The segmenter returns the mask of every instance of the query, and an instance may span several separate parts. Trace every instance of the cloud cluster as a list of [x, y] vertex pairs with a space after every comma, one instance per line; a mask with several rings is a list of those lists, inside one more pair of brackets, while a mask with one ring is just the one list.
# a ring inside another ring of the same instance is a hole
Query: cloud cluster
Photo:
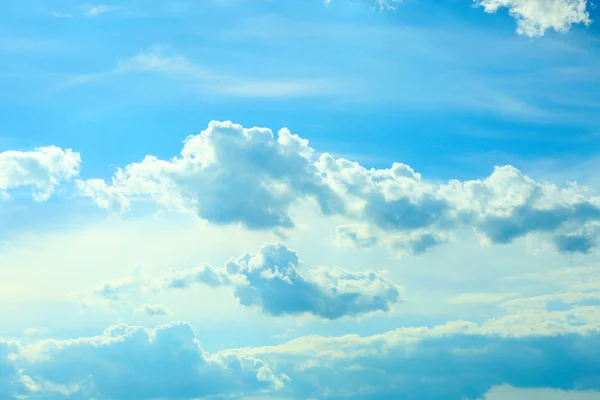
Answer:
[[235, 296], [242, 305], [258, 307], [262, 312], [271, 315], [297, 314], [308, 313], [327, 319], [335, 319], [347, 316], [355, 316], [377, 311], [388, 311], [392, 305], [400, 301], [400, 292], [398, 286], [372, 271], [351, 272], [340, 268], [319, 267], [308, 272], [305, 277], [298, 273], [300, 262], [297, 253], [280, 244], [262, 246], [255, 255], [246, 254], [236, 259], [229, 260], [223, 268], [205, 266], [195, 269], [179, 271], [172, 271], [164, 284], [170, 288], [185, 288], [194, 283], [201, 283], [216, 287], [221, 286], [233, 286]]
[[532, 37], [544, 35], [546, 31], [551, 29], [563, 33], [567, 33], [573, 24], [582, 24], [589, 25], [591, 21], [587, 10], [588, 4], [587, 0], [474, 0], [476, 5], [484, 8], [485, 12], [490, 13], [495, 13], [501, 8], [507, 8], [511, 16], [517, 20], [518, 25], [517, 32], [520, 34]]
[[0, 193], [8, 194], [8, 190], [26, 187], [32, 188], [35, 201], [47, 201], [61, 181], [67, 181], [78, 175], [81, 161], [80, 155], [70, 149], [65, 150], [55, 146], [37, 148], [32, 151], [15, 151], [11, 150], [0, 153]]
[[305, 336], [274, 346], [223, 350], [211, 355], [202, 349], [193, 330], [187, 323], [181, 322], [160, 326], [151, 331], [135, 326], [113, 325], [101, 335], [68, 340], [48, 339], [26, 346], [0, 339], [0, 399], [14, 399], [18, 395], [33, 399], [141, 399], [174, 398], [185, 400], [209, 396], [241, 398], [262, 395], [292, 398], [423, 399], [449, 399], [482, 398], [494, 387], [505, 385], [524, 388], [551, 388], [565, 390], [599, 390], [598, 373], [600, 369], [600, 307], [576, 307], [562, 312], [515, 313], [479, 324], [466, 321], [455, 321], [432, 327], [402, 328], [371, 336], [348, 335], [337, 337]]
[[[180, 322], [161, 326], [151, 331], [139, 327], [123, 325], [110, 326], [101, 336], [64, 340], [43, 340], [25, 348], [12, 347], [10, 357], [3, 353], [2, 346], [4, 342], [0, 342], [0, 360], [13, 360], [14, 368], [9, 372], [12, 377], [28, 383], [24, 393], [31, 399], [87, 399], [94, 398], [125, 400], [167, 398], [190, 399], [218, 394], [223, 395], [245, 392], [259, 392], [266, 389], [276, 389], [284, 384], [263, 362], [250, 356], [221, 355], [210, 355], [202, 349], [193, 330], [187, 323]], [[0, 383], [7, 373], [0, 368]], [[2, 396], [6, 394], [5, 388], [9, 386], [2, 385]], [[5, 361], [0, 361], [2, 369]]]
[[290, 229], [295, 226], [289, 210], [297, 201], [309, 199], [315, 201], [324, 215], [341, 216], [353, 222], [338, 229], [338, 238], [366, 247], [382, 243], [401, 253], [419, 254], [434, 246], [451, 240], [457, 228], [473, 227], [487, 242], [505, 244], [534, 233], [553, 243], [558, 251], [566, 253], [587, 253], [596, 246], [600, 224], [600, 198], [589, 194], [586, 188], [571, 184], [561, 187], [545, 182], [536, 182], [512, 166], [496, 167], [491, 175], [482, 179], [465, 181], [453, 180], [443, 183], [426, 180], [409, 166], [398, 162], [385, 169], [368, 169], [357, 163], [325, 153], [318, 156], [305, 140], [283, 128], [277, 135], [267, 128], [245, 128], [232, 122], [212, 122], [200, 134], [186, 138], [180, 156], [167, 161], [151, 156], [118, 170], [110, 186], [99, 180], [77, 182], [82, 195], [91, 197], [102, 207], [118, 212], [129, 209], [131, 200], [150, 199], [170, 210], [195, 214], [215, 224], [241, 224], [250, 229]]

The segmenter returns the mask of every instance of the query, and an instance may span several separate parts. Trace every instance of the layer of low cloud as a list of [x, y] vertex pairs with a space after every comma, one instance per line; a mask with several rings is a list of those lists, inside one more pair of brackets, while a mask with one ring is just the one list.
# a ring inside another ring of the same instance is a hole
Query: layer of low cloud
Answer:
[[11, 190], [22, 188], [32, 188], [33, 196], [37, 201], [47, 201], [61, 182], [70, 180], [78, 175], [81, 161], [80, 155], [70, 149], [64, 149], [54, 146], [36, 148], [32, 151], [15, 151], [11, 150], [0, 153], [0, 193], [10, 194]]
[[161, 326], [151, 331], [136, 326], [118, 325], [109, 327], [102, 335], [68, 340], [43, 340], [28, 346], [0, 339], [0, 378], [4, 399], [26, 394], [31, 399], [95, 398], [128, 399], [173, 398], [192, 399], [211, 395], [241, 397], [262, 395], [289, 398], [428, 399], [498, 398], [498, 393], [510, 386], [530, 389], [528, 393], [544, 388], [551, 395], [569, 391], [582, 395], [598, 389], [597, 372], [600, 368], [600, 307], [575, 307], [563, 312], [536, 311], [510, 314], [478, 324], [466, 321], [455, 321], [432, 327], [406, 327], [371, 336], [346, 335], [338, 337], [304, 336], [280, 345], [224, 350], [212, 355], [203, 350], [192, 328], [183, 322]]
[[544, 35], [546, 31], [551, 30], [563, 33], [568, 32], [574, 24], [581, 24], [588, 25], [592, 23], [588, 12], [588, 0], [474, 0], [476, 5], [482, 7], [488, 13], [495, 13], [502, 8], [506, 8], [512, 17], [516, 19], [518, 25], [517, 32], [520, 34], [532, 37]]
[[319, 156], [306, 140], [284, 128], [276, 135], [268, 128], [246, 128], [230, 122], [212, 121], [207, 129], [186, 139], [179, 157], [164, 160], [151, 156], [118, 170], [110, 185], [100, 180], [83, 181], [78, 183], [82, 195], [90, 197], [100, 206], [116, 212], [128, 210], [131, 201], [151, 199], [162, 207], [178, 212], [195, 214], [212, 223], [221, 225], [240, 224], [249, 229], [287, 230], [295, 226], [289, 209], [300, 200], [310, 200], [316, 203], [324, 216], [342, 216], [353, 223], [338, 230], [338, 236], [365, 248], [382, 242], [400, 254], [419, 254], [437, 245], [450, 241], [458, 228], [473, 227], [484, 241], [495, 244], [507, 244], [530, 235], [535, 235], [555, 245], [556, 250], [563, 253], [588, 253], [596, 247], [600, 223], [600, 198], [590, 194], [586, 188], [571, 183], [563, 187], [546, 182], [536, 182], [511, 165], [495, 167], [491, 175], [481, 179], [465, 181], [452, 180], [444, 183], [426, 180], [408, 165], [397, 163], [386, 169], [368, 169], [357, 163], [325, 153]]

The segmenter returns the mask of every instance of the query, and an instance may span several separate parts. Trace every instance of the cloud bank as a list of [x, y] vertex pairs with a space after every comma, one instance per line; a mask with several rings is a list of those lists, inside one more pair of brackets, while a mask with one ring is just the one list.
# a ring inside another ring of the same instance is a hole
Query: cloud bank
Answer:
[[482, 398], [493, 388], [508, 385], [521, 388], [552, 388], [567, 391], [600, 390], [597, 377], [600, 369], [599, 307], [583, 312], [583, 306], [568, 311], [537, 316], [551, 323], [543, 327], [528, 315], [515, 314], [478, 324], [465, 321], [455, 321], [433, 327], [402, 328], [372, 336], [349, 335], [338, 337], [306, 336], [275, 346], [223, 350], [212, 355], [203, 350], [193, 330], [187, 323], [181, 322], [160, 326], [151, 331], [136, 326], [114, 325], [98, 336], [66, 340], [43, 340], [24, 347], [13, 341], [0, 340], [0, 380], [3, 390], [0, 398], [12, 399], [21, 394], [31, 399], [87, 399], [91, 398], [132, 399], [178, 398], [184, 400], [208, 396], [241, 398], [260, 395], [286, 398], [429, 399], [449, 399]]
[[151, 156], [118, 170], [110, 185], [100, 180], [77, 181], [81, 195], [92, 198], [99, 206], [117, 212], [124, 212], [137, 200], [151, 200], [161, 207], [177, 212], [192, 213], [209, 222], [221, 225], [238, 224], [252, 230], [269, 229], [273, 230], [292, 229], [295, 225], [289, 209], [300, 201], [314, 201], [324, 216], [342, 216], [353, 223], [338, 229], [338, 236], [363, 248], [383, 243], [399, 253], [419, 254], [437, 245], [451, 241], [455, 231], [462, 228], [472, 228], [486, 241], [496, 244], [506, 244], [529, 235], [535, 235], [546, 240], [562, 253], [588, 253], [596, 246], [600, 227], [600, 198], [589, 194], [588, 189], [571, 183], [564, 187], [545, 182], [536, 182], [511, 165], [495, 167], [491, 175], [481, 179], [465, 181], [453, 180], [443, 183], [427, 180], [407, 165], [398, 162], [385, 169], [368, 169], [358, 163], [326, 153], [318, 155], [306, 140], [284, 128], [276, 135], [268, 128], [245, 128], [234, 123], [212, 121], [207, 129], [186, 139], [179, 157], [164, 160]]

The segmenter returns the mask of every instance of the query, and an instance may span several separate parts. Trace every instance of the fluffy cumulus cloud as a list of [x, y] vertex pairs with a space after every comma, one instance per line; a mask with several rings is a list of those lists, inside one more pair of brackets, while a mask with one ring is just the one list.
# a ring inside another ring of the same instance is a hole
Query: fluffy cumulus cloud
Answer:
[[508, 9], [509, 13], [517, 20], [518, 26], [517, 33], [532, 37], [537, 36], [542, 36], [546, 31], [551, 29], [560, 32], [568, 32], [573, 24], [582, 24], [589, 25], [591, 22], [588, 11], [588, 0], [475, 0], [476, 5], [484, 8], [485, 12], [490, 13], [496, 13], [499, 9], [504, 8]]
[[195, 214], [215, 224], [241, 224], [250, 229], [289, 229], [295, 226], [289, 210], [297, 201], [311, 199], [316, 202], [323, 214], [341, 216], [351, 222], [338, 229], [338, 239], [364, 247], [384, 244], [402, 254], [419, 254], [437, 245], [452, 240], [454, 232], [459, 228], [472, 227], [489, 243], [505, 244], [534, 233], [552, 243], [558, 251], [566, 253], [587, 253], [597, 245], [600, 217], [600, 198], [589, 194], [586, 188], [571, 184], [561, 187], [545, 182], [536, 182], [512, 166], [496, 167], [488, 177], [475, 180], [442, 182], [428, 181], [406, 164], [397, 163], [386, 169], [368, 169], [358, 163], [326, 154], [317, 155], [305, 140], [283, 128], [276, 136], [267, 128], [247, 128], [228, 122], [211, 122], [204, 132], [187, 138], [180, 156], [167, 161], [149, 155], [139, 163], [130, 164], [117, 172], [110, 185], [98, 180], [79, 182], [81, 194], [92, 198], [102, 207], [121, 212], [129, 208], [131, 200], [150, 199], [171, 210]]
[[255, 255], [246, 254], [236, 259], [229, 260], [223, 268], [205, 266], [195, 269], [179, 271], [172, 271], [165, 281], [165, 285], [170, 288], [185, 288], [197, 282], [212, 286], [231, 286], [236, 297], [242, 305], [257, 307], [263, 312], [272, 315], [297, 314], [307, 313], [328, 319], [335, 319], [347, 316], [355, 316], [376, 311], [388, 311], [392, 305], [400, 302], [400, 291], [398, 286], [373, 271], [350, 272], [340, 268], [331, 268], [321, 267], [311, 270], [304, 276], [298, 272], [300, 264], [298, 256], [295, 252], [280, 244], [263, 246]]
[[[26, 381], [28, 385], [24, 392], [30, 399], [103, 399], [126, 400], [168, 398], [191, 399], [214, 395], [232, 395], [242, 392], [258, 393], [263, 390], [280, 388], [284, 383], [263, 362], [251, 356], [225, 355], [210, 355], [202, 349], [193, 330], [188, 324], [180, 322], [162, 326], [150, 331], [140, 327], [121, 325], [110, 326], [101, 336], [64, 340], [43, 340], [25, 348], [15, 349], [12, 358], [18, 368], [19, 379]], [[5, 372], [0, 368], [0, 379]]]
[[[288, 228], [294, 226], [287, 210], [296, 199], [308, 196], [316, 199], [324, 213], [340, 212], [342, 203], [324, 182], [322, 177], [312, 161], [313, 149], [308, 146], [308, 142], [284, 129], [276, 137], [270, 129], [262, 128], [247, 129], [229, 122], [211, 122], [208, 128], [198, 135], [187, 138], [180, 156], [168, 161], [149, 156], [139, 163], [134, 163], [118, 171], [110, 187], [95, 181], [82, 182], [83, 194], [94, 198], [105, 207], [119, 212], [127, 208], [126, 197], [149, 197], [167, 208], [185, 212], [193, 211], [203, 218], [216, 224], [240, 223], [251, 229], [270, 228]], [[109, 192], [112, 201], [106, 201]], [[87, 190], [91, 186], [100, 190]]]
[[11, 150], [0, 153], [0, 193], [9, 194], [9, 190], [27, 187], [32, 188], [34, 198], [38, 201], [47, 201], [61, 181], [67, 181], [78, 175], [81, 161], [80, 155], [70, 149], [63, 149], [53, 146], [38, 148], [32, 151], [17, 151]]

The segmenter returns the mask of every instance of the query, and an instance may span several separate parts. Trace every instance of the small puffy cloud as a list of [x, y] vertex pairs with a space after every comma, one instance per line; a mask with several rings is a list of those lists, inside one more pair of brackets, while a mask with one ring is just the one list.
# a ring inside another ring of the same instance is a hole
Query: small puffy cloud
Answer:
[[94, 18], [100, 16], [100, 15], [108, 12], [117, 10], [119, 8], [116, 6], [112, 6], [101, 4], [99, 4], [88, 9], [85, 14], [87, 17]]
[[138, 315], [151, 317], [162, 316], [170, 316], [174, 314], [171, 311], [166, 305], [156, 304], [150, 304], [146, 303], [134, 310], [134, 314]]
[[[138, 400], [156, 398], [192, 399], [213, 395], [232, 395], [242, 392], [252, 393], [281, 387], [283, 383], [264, 363], [252, 357], [229, 355], [222, 356], [209, 354], [202, 349], [192, 328], [187, 323], [179, 322], [157, 327], [152, 332], [140, 327], [121, 325], [110, 326], [101, 336], [80, 338], [71, 340], [44, 340], [22, 349], [15, 359], [23, 377], [31, 382], [29, 397], [34, 399], [63, 398], [108, 398], [118, 400]], [[0, 368], [0, 381], [3, 372]]]
[[70, 149], [65, 150], [55, 146], [39, 147], [32, 151], [15, 151], [11, 150], [0, 153], [0, 193], [19, 188], [26, 187], [32, 187], [34, 199], [38, 201], [47, 201], [61, 181], [67, 181], [78, 175], [81, 161], [80, 155]]
[[501, 8], [505, 8], [509, 10], [510, 15], [516, 19], [518, 24], [517, 33], [532, 37], [544, 35], [546, 31], [551, 29], [560, 32], [564, 33], [569, 31], [572, 25], [577, 24], [581, 24], [588, 25], [592, 22], [589, 16], [587, 0], [474, 0], [476, 5], [483, 8], [487, 13], [495, 13]]
[[263, 312], [271, 315], [300, 314], [307, 313], [328, 319], [335, 319], [347, 316], [356, 316], [376, 311], [387, 311], [401, 300], [399, 287], [372, 271], [351, 272], [340, 268], [332, 268], [320, 267], [307, 272], [306, 277], [299, 273], [300, 262], [297, 253], [280, 244], [262, 246], [255, 255], [246, 254], [236, 259], [229, 260], [223, 268], [205, 266], [195, 269], [179, 271], [172, 271], [165, 281], [166, 287], [177, 289], [188, 287], [195, 283], [203, 283], [212, 286], [233, 286], [235, 296], [242, 305], [257, 307]]
[[104, 180], [98, 179], [90, 179], [88, 180], [77, 180], [76, 185], [80, 195], [83, 197], [87, 197], [92, 198], [95, 203], [100, 207], [114, 213], [122, 214], [130, 209], [130, 201], [124, 196], [122, 192], [114, 187], [107, 185]]

